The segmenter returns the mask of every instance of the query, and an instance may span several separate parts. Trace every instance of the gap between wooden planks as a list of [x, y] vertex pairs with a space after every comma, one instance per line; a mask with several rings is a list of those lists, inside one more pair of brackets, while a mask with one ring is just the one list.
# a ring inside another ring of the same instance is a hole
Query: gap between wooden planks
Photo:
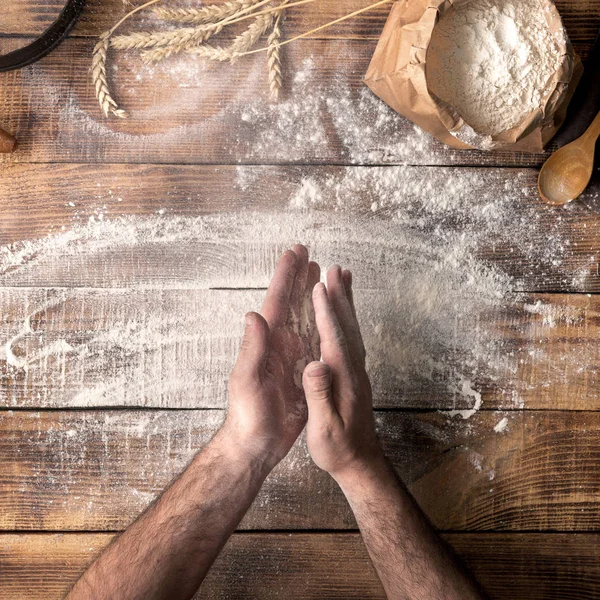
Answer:
[[[298, 600], [335, 599], [351, 600], [384, 599], [384, 594], [359, 534], [234, 534], [217, 560], [196, 598], [293, 598]], [[596, 598], [600, 579], [600, 537], [596, 534], [451, 534], [442, 536], [465, 561], [494, 599], [501, 600], [590, 600]], [[52, 600], [62, 598], [84, 568], [113, 538], [111, 534], [0, 534], [0, 560], [3, 576], [0, 580], [0, 596], [16, 600]]]
[[[467, 421], [451, 420], [439, 413], [383, 412], [375, 414], [382, 446], [434, 526], [444, 531], [587, 531], [599, 529], [598, 495], [600, 491], [600, 412], [529, 411], [506, 413], [481, 411]], [[0, 530], [111, 531], [124, 529], [184, 467], [214, 433], [223, 419], [223, 411], [95, 411], [0, 412], [0, 449], [4, 466], [0, 479]], [[356, 525], [342, 493], [332, 479], [313, 464], [301, 440], [271, 474], [241, 525], [241, 529], [354, 529]], [[503, 417], [507, 419], [503, 431], [494, 430]]]

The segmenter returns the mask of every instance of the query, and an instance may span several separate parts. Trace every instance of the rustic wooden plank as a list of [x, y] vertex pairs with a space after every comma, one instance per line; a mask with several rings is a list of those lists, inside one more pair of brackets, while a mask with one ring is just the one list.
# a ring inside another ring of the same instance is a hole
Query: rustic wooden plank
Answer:
[[[56, 11], [63, 4], [65, 0], [22, 0], [11, 4], [0, 25], [0, 34], [25, 35], [36, 35], [42, 26], [49, 26]], [[596, 0], [557, 0], [556, 4], [569, 35], [578, 50], [584, 52], [595, 35], [600, 24], [600, 3]], [[304, 32], [368, 5], [365, 0], [348, 0], [342, 4], [329, 0], [322, 0], [316, 5], [293, 8], [289, 9], [284, 25], [286, 36], [292, 36]], [[142, 4], [144, 0], [133, 0], [125, 4], [120, 0], [89, 0], [73, 33], [78, 36], [95, 36], [109, 28], [133, 6]], [[364, 38], [377, 39], [382, 29], [390, 7], [384, 5], [350, 20], [320, 32], [316, 36], [320, 38]], [[149, 11], [131, 27], [147, 26], [151, 23]], [[184, 6], [196, 5], [195, 2], [180, 1], [172, 4]], [[211, 0], [212, 4], [222, 0]]]
[[[0, 404], [5, 407], [60, 408], [112, 406], [188, 408], [225, 408], [227, 381], [238, 351], [246, 311], [259, 309], [265, 291], [186, 290], [38, 289], [0, 289]], [[514, 297], [480, 309], [479, 313], [445, 313], [420, 321], [419, 312], [407, 315], [404, 303], [395, 304], [386, 291], [358, 289], [356, 293], [371, 373], [376, 407], [471, 409], [480, 393], [485, 408], [528, 408], [582, 410], [600, 409], [600, 350], [597, 345], [600, 298], [581, 295], [537, 295]]]
[[70, 38], [43, 61], [25, 69], [0, 75], [0, 104], [3, 108], [2, 126], [16, 135], [20, 145], [15, 153], [1, 157], [2, 165], [24, 162], [98, 162], [214, 164], [233, 163], [388, 164], [392, 163], [539, 166], [546, 156], [507, 152], [452, 151], [416, 128], [373, 96], [361, 82], [375, 46], [375, 40], [303, 40], [286, 48], [285, 61], [288, 75], [284, 100], [279, 105], [268, 104], [264, 55], [255, 55], [234, 65], [208, 64], [190, 57], [177, 57], [158, 66], [144, 66], [138, 56], [119, 54], [110, 70], [115, 95], [132, 115], [128, 120], [105, 119], [96, 102], [89, 74], [93, 39]]
[[[600, 276], [598, 268], [599, 216], [580, 203], [558, 210], [543, 204], [537, 196], [536, 170], [420, 167], [269, 167], [61, 164], [57, 165], [15, 165], [5, 168], [0, 176], [0, 243], [26, 242], [14, 248], [0, 247], [0, 286], [118, 286], [259, 287], [267, 285], [277, 254], [294, 240], [306, 242], [324, 266], [341, 260], [353, 268], [361, 287], [386, 287], [419, 260], [425, 273], [454, 253], [462, 253], [462, 263], [474, 257], [512, 279], [506, 285], [511, 290], [599, 292]], [[600, 175], [583, 197], [591, 205], [600, 191]], [[98, 219], [117, 219], [114, 225], [102, 226]], [[134, 216], [137, 220], [118, 221], [124, 215]], [[466, 265], [448, 267], [456, 271]]]
[[[213, 567], [196, 598], [231, 598], [364, 599], [386, 598], [358, 534], [275, 534], [258, 533], [254, 534], [234, 534]], [[600, 589], [599, 554], [599, 536], [595, 534], [452, 534], [443, 536], [469, 566], [493, 598], [500, 600], [590, 600], [597, 597]], [[16, 600], [49, 600], [61, 598], [87, 565], [112, 539], [112, 534], [1, 534], [0, 539], [0, 562], [3, 574], [0, 584], [0, 595]]]
[[[481, 411], [466, 421], [438, 413], [377, 412], [378, 429], [386, 452], [428, 516], [439, 529], [455, 531], [519, 531], [538, 530], [587, 531], [597, 529], [600, 522], [597, 505], [600, 482], [597, 459], [600, 452], [600, 414], [596, 412], [528, 411], [501, 412]], [[121, 530], [142, 511], [208, 440], [222, 420], [222, 411], [117, 411], [9, 412], [0, 412], [0, 445], [5, 467], [0, 477], [0, 529], [5, 530]], [[241, 525], [242, 529], [348, 529], [356, 526], [345, 499], [331, 478], [314, 465], [301, 441], [272, 473]]]

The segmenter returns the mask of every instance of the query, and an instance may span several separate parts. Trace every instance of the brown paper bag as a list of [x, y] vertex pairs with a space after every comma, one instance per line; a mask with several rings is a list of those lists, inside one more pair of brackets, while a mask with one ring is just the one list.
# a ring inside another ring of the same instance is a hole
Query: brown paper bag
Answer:
[[[441, 15], [466, 0], [398, 0], [393, 4], [365, 77], [365, 82], [373, 92], [398, 112], [448, 145], [461, 149], [508, 149], [539, 153], [563, 123], [568, 103], [582, 74], [581, 62], [567, 39], [561, 66], [557, 74], [554, 88], [547, 98], [544, 106], [531, 114], [518, 126], [495, 136], [481, 135], [474, 131], [460, 116], [457, 112], [429, 92], [426, 77], [426, 65], [427, 51], [434, 29]], [[553, 33], [562, 27], [561, 19], [551, 0], [545, 0], [548, 5], [546, 16]]]

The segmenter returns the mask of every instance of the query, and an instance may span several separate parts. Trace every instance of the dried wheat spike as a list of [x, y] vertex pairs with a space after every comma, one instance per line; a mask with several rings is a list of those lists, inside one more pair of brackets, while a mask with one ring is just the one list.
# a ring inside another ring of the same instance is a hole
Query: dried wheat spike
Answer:
[[215, 47], [207, 44], [198, 44], [192, 45], [186, 48], [186, 52], [212, 60], [221, 61], [234, 61], [245, 51], [254, 46], [260, 38], [272, 24], [274, 15], [273, 13], [268, 13], [263, 15], [259, 15], [246, 31], [236, 37], [230, 46], [224, 48], [219, 46]]
[[182, 38], [176, 42], [166, 45], [159, 45], [142, 52], [142, 57], [145, 61], [152, 62], [157, 62], [170, 56], [181, 52], [190, 48], [195, 47], [209, 40], [214, 35], [218, 34], [224, 26], [221, 24], [216, 24], [205, 31], [203, 35], [199, 33], [188, 38]]
[[171, 47], [171, 53], [175, 53], [180, 51], [190, 44], [196, 44], [204, 41], [221, 30], [223, 26], [222, 24], [209, 24], [196, 27], [189, 27], [181, 28], [170, 31], [140, 32], [135, 32], [128, 34], [113, 37], [110, 42], [111, 47], [121, 50], [142, 49]]
[[281, 31], [279, 25], [279, 19], [277, 19], [268, 40], [267, 60], [270, 95], [273, 100], [278, 100], [280, 91], [282, 86], [282, 75], [280, 55], [280, 45]]
[[93, 51], [92, 68], [91, 72], [97, 98], [101, 108], [107, 117], [112, 114], [120, 118], [126, 118], [127, 115], [125, 111], [119, 108], [117, 103], [112, 96], [107, 82], [106, 71], [107, 52], [109, 46], [110, 32], [105, 32], [100, 38]]
[[168, 21], [192, 24], [200, 24], [215, 23], [235, 15], [239, 12], [248, 8], [259, 2], [261, 0], [231, 0], [222, 4], [205, 6], [198, 8], [180, 8], [158, 7], [154, 9], [154, 13], [155, 17]]
[[233, 54], [236, 54], [244, 52], [252, 48], [271, 26], [273, 22], [274, 13], [267, 13], [256, 17], [256, 18], [245, 31], [236, 37], [229, 48]]
[[209, 44], [203, 44], [203, 45], [192, 47], [185, 50], [189, 53], [200, 56], [204, 58], [221, 62], [229, 61], [237, 55], [231, 51], [230, 48], [225, 48], [218, 46], [212, 46]]

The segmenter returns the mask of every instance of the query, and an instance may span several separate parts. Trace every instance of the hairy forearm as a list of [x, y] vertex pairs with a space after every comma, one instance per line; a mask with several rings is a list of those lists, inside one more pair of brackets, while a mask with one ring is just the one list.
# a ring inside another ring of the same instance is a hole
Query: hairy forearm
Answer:
[[386, 459], [382, 458], [371, 465], [356, 469], [337, 478], [353, 510], [368, 550], [389, 599], [434, 600], [479, 600], [487, 598], [443, 541], [438, 537], [427, 519], [396, 475], [393, 468]]
[[254, 499], [269, 470], [269, 466], [237, 444], [223, 429], [198, 456], [152, 507], [148, 510], [99, 557], [77, 583], [68, 596], [68, 600], [118, 598], [125, 600], [184, 599], [192, 597], [220, 551]]

